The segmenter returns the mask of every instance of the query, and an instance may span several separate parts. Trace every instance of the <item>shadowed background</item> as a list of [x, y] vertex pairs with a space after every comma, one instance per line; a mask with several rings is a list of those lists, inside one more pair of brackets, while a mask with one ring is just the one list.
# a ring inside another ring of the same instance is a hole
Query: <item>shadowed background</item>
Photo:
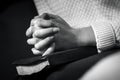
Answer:
[[17, 73], [15, 72], [15, 68], [12, 64], [12, 62], [18, 59], [30, 56], [32, 56], [31, 49], [30, 51], [30, 46], [28, 46], [26, 42], [27, 38], [25, 35], [25, 32], [28, 27], [29, 27], [30, 21], [36, 14], [37, 16], [37, 13], [35, 9], [34, 4], [33, 5], [32, 0], [0, 0], [0, 32], [1, 38], [0, 42], [1, 40], [0, 47], [1, 45], [0, 58], [0, 74], [1, 80], [14, 80], [12, 79], [16, 76], [13, 74]]

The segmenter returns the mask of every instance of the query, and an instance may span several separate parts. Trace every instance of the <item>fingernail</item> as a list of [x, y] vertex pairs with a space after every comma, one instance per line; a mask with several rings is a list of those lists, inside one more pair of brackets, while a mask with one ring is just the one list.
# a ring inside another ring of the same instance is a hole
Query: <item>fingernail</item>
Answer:
[[57, 32], [61, 30], [58, 28], [53, 28], [53, 32]]

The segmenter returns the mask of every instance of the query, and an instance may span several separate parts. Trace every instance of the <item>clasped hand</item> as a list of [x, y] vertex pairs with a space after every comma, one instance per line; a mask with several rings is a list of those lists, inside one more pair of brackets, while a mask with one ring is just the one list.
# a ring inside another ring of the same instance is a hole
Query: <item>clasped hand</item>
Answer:
[[33, 19], [32, 19], [30, 27], [28, 28], [26, 32], [26, 36], [30, 37], [29, 38], [27, 41], [27, 42], [29, 45], [33, 45], [35, 47], [31, 49], [34, 55], [35, 54], [41, 54], [42, 56], [50, 54], [54, 51], [57, 50], [64, 50], [76, 47], [78, 47], [78, 39], [76, 33], [77, 33], [75, 29], [71, 28], [62, 18], [56, 15], [45, 13], [40, 16], [38, 16]]

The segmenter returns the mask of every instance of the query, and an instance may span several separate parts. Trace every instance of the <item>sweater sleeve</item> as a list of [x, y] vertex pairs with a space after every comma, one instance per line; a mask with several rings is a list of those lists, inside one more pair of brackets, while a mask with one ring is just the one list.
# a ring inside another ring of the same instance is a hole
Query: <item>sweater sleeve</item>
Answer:
[[120, 25], [113, 23], [112, 23], [108, 21], [100, 20], [101, 21], [97, 21], [93, 24], [92, 25], [93, 30], [95, 34], [97, 48], [99, 53], [103, 51], [107, 50], [117, 45], [120, 45]]

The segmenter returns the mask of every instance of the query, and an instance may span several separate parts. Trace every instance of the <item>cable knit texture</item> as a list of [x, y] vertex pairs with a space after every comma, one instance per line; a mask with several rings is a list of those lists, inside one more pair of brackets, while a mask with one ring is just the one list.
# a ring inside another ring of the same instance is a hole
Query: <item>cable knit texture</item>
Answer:
[[98, 51], [103, 51], [107, 49], [109, 49], [114, 46], [120, 46], [120, 0], [34, 0], [36, 6], [39, 14], [40, 16], [43, 13], [50, 13], [55, 14], [60, 16], [73, 28], [82, 28], [90, 26], [92, 26], [93, 29], [95, 34], [97, 45]]

